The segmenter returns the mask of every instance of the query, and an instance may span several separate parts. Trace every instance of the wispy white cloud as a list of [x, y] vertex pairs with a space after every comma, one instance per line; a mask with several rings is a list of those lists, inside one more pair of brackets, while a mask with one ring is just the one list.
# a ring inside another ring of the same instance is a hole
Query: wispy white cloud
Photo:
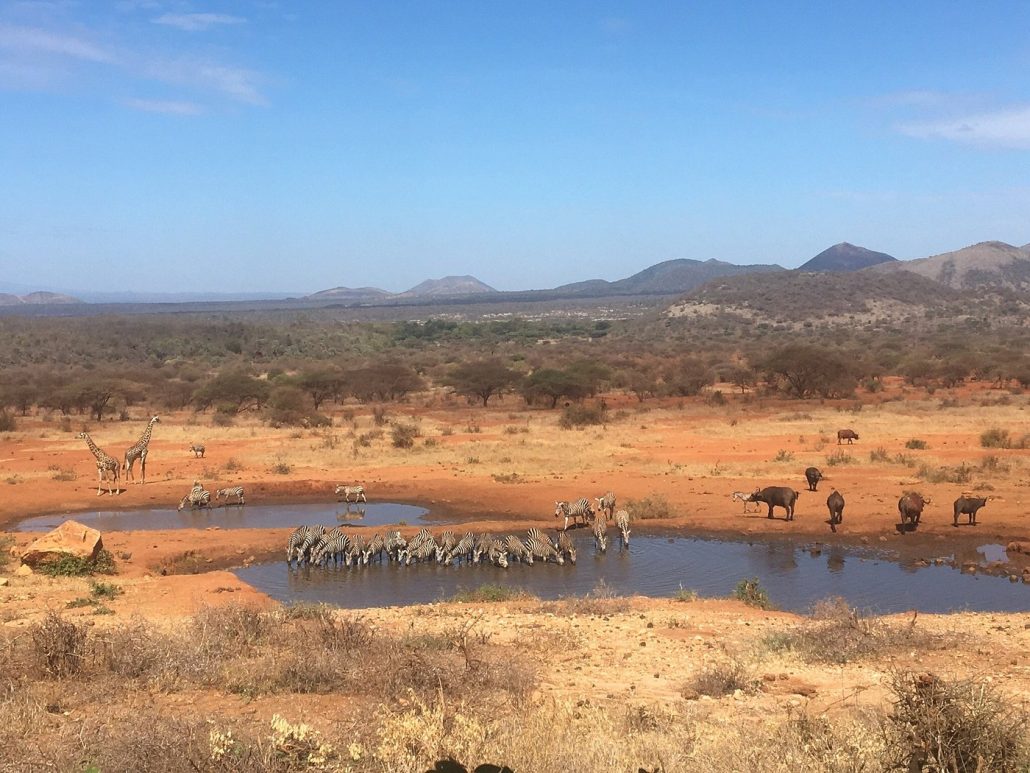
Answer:
[[125, 101], [125, 105], [136, 110], [166, 114], [188, 116], [201, 114], [203, 111], [200, 105], [186, 101], [131, 99]]
[[268, 101], [261, 90], [262, 77], [254, 70], [203, 60], [194, 60], [186, 58], [180, 58], [176, 60], [164, 61], [152, 61], [146, 65], [146, 74], [153, 79], [169, 84], [200, 91], [215, 92], [242, 103], [260, 106], [268, 105]]
[[39, 28], [18, 26], [0, 24], [0, 48], [25, 54], [36, 54], [53, 55], [100, 63], [109, 63], [115, 60], [114, 54], [100, 45], [80, 37]]
[[245, 23], [244, 18], [227, 14], [211, 13], [166, 13], [153, 19], [153, 23], [174, 27], [181, 30], [190, 32], [203, 31], [222, 25], [233, 25]]
[[897, 126], [899, 131], [908, 136], [924, 139], [941, 139], [969, 144], [1007, 148], [1030, 149], [1030, 104], [1002, 109], [934, 120], [904, 122]]

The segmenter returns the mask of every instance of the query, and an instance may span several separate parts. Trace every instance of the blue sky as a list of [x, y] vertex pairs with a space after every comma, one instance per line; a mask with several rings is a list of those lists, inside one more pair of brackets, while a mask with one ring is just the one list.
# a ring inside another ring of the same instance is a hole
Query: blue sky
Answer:
[[0, 283], [82, 290], [308, 292], [339, 285], [403, 290], [427, 277], [470, 273], [500, 289], [543, 287], [594, 277], [618, 279], [662, 260], [680, 257], [797, 265], [833, 243], [846, 240], [907, 259], [994, 238], [1021, 245], [1030, 239], [1030, 3], [566, 2], [173, 2], [126, 0], [122, 2], [0, 2]]

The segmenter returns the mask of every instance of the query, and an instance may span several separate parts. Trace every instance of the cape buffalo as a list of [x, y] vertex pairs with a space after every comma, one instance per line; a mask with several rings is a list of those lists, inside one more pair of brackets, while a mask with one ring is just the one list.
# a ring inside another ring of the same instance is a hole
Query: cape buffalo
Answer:
[[799, 492], [788, 487], [772, 486], [755, 490], [751, 495], [751, 501], [758, 502], [765, 502], [768, 506], [768, 513], [767, 518], [773, 518], [773, 507], [783, 507], [787, 512], [786, 520], [790, 521], [794, 519], [794, 511]]
[[976, 517], [978, 510], [986, 505], [990, 497], [977, 498], [973, 497], [963, 496], [955, 500], [954, 505], [954, 519], [953, 526], [957, 527], [960, 514], [968, 514], [968, 519], [967, 523], [971, 525], [976, 525]]
[[853, 444], [853, 441], [859, 439], [859, 435], [853, 430], [849, 428], [838, 430], [837, 434], [838, 440], [838, 445], [840, 445], [842, 440], [846, 439], [849, 444]]
[[826, 502], [829, 512], [831, 526], [841, 523], [845, 501], [842, 495], [835, 489], [833, 489]]
[[931, 503], [930, 497], [925, 498], [917, 492], [908, 492], [899, 499], [898, 506], [902, 524], [909, 523], [914, 527], [919, 524], [924, 506]]
[[818, 482], [823, 479], [823, 475], [819, 469], [815, 467], [810, 467], [805, 470], [805, 476], [808, 483], [809, 491], [817, 491]]

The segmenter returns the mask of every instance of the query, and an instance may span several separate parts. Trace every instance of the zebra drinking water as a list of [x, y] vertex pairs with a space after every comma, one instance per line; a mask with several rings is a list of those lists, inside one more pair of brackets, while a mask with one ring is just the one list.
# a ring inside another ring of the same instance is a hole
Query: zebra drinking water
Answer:
[[365, 547], [362, 556], [363, 564], [368, 565], [373, 558], [377, 558], [381, 564], [382, 558], [382, 554], [385, 548], [385, 540], [381, 534], [376, 533], [369, 541]]
[[395, 561], [399, 560], [399, 554], [408, 544], [401, 534], [399, 530], [394, 530], [387, 533], [385, 540], [385, 544], [384, 549], [390, 561]]
[[576, 549], [571, 539], [568, 535], [566, 531], [559, 531], [555, 546], [557, 551], [566, 558], [574, 565], [577, 558]]
[[630, 533], [629, 524], [630, 519], [629, 514], [626, 510], [619, 510], [615, 515], [615, 523], [620, 532], [621, 541], [621, 545], [620, 549], [624, 548], [628, 549], [629, 545], [629, 537]]
[[464, 564], [470, 563], [478, 541], [472, 532], [467, 532], [448, 553], [443, 562], [446, 565], [450, 565], [455, 558], [460, 558]]
[[534, 557], [527, 545], [514, 535], [509, 535], [504, 539], [504, 544], [510, 557], [528, 565], [533, 565], [534, 561]]
[[555, 548], [552, 542], [537, 528], [534, 527], [528, 530], [528, 535], [525, 545], [534, 558], [538, 558], [545, 562], [550, 559], [559, 564], [564, 564], [564, 558]]
[[189, 494], [183, 497], [178, 506], [177, 510], [181, 511], [188, 505], [193, 509], [210, 506], [211, 493], [204, 489], [202, 484], [195, 480], [193, 486]]
[[435, 555], [437, 563], [444, 563], [444, 559], [448, 556], [450, 552], [456, 546], [456, 539], [452, 530], [445, 530], [436, 544], [436, 550]]
[[598, 552], [605, 553], [607, 548], [607, 533], [606, 535], [607, 519], [599, 516], [595, 518], [593, 524], [593, 534], [596, 548]]

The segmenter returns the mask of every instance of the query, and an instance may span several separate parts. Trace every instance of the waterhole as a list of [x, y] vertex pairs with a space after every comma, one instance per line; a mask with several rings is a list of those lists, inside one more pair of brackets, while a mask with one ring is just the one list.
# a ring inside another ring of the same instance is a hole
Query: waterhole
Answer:
[[818, 554], [785, 542], [751, 543], [680, 538], [634, 537], [629, 551], [619, 551], [617, 543], [603, 556], [594, 552], [592, 539], [577, 539], [578, 559], [577, 565], [535, 564], [529, 567], [514, 563], [507, 569], [487, 565], [443, 567], [434, 563], [403, 567], [387, 562], [360, 568], [288, 568], [284, 560], [235, 569], [238, 578], [282, 602], [322, 602], [348, 608], [419, 604], [447, 599], [459, 591], [491, 582], [518, 588], [545, 599], [589, 594], [602, 583], [617, 594], [670, 597], [684, 590], [712, 597], [731, 595], [739, 580], [757, 576], [776, 608], [801, 612], [809, 610], [815, 602], [830, 596], [844, 597], [850, 605], [879, 614], [916, 609], [929, 613], [955, 611], [1030, 611], [1030, 586], [997, 577], [964, 574], [949, 566], [910, 567], [847, 549], [824, 547]]
[[421, 524], [428, 512], [425, 508], [406, 504], [377, 502], [358, 506], [339, 503], [321, 503], [229, 506], [177, 511], [175, 508], [126, 510], [44, 515], [23, 520], [14, 527], [20, 531], [49, 531], [70, 518], [103, 532], [118, 531], [149, 530], [200, 529], [216, 526], [223, 529], [296, 527], [301, 524], [319, 523], [364, 526], [375, 526], [404, 523]]

